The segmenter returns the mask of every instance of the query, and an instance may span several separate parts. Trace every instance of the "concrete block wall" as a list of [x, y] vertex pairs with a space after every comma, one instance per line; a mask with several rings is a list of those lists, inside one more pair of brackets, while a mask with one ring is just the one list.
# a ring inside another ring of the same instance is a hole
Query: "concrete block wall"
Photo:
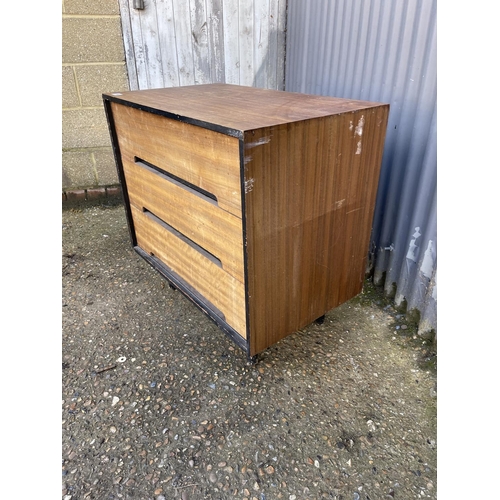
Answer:
[[78, 197], [90, 198], [92, 194], [117, 192], [118, 181], [105, 114], [102, 102], [102, 93], [116, 91], [129, 90], [118, 0], [63, 0], [62, 5], [62, 182], [63, 200]]

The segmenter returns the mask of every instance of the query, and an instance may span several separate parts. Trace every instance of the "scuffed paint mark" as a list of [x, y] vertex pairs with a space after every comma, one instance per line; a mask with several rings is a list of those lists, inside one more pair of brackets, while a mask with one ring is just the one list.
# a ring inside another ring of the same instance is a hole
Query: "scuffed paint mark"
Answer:
[[[361, 137], [362, 136], [365, 119], [364, 115], [362, 115], [359, 120], [357, 125], [355, 129], [354, 135], [357, 136]], [[360, 139], [357, 143], [356, 155], [357, 155], [361, 154], [362, 148], [362, 144]]]
[[350, 120], [349, 130], [352, 131], [354, 127], [352, 120]]
[[335, 209], [338, 209], [342, 207], [345, 201], [345, 199], [341, 199], [343, 200], [340, 200], [336, 202], [335, 203]]
[[415, 262], [417, 261], [416, 253], [417, 253], [419, 247], [416, 245], [416, 241], [421, 235], [420, 231], [420, 227], [415, 227], [415, 231], [413, 235], [413, 238], [410, 243], [406, 258]]
[[363, 129], [365, 121], [364, 115], [362, 115], [358, 122], [358, 124], [356, 127], [355, 131], [355, 135], [357, 135], [361, 137], [363, 132]]
[[363, 206], [361, 207], [355, 208], [347, 212], [346, 211], [346, 215], [347, 215], [354, 212], [362, 210], [364, 208]]
[[249, 155], [244, 157], [244, 164], [246, 165], [250, 162], [252, 161], [252, 155]]
[[265, 144], [269, 143], [271, 140], [271, 136], [266, 136], [268, 137], [263, 137], [258, 140], [253, 142], [245, 143], [245, 149], [249, 149]]
[[420, 268], [421, 273], [427, 278], [431, 280], [434, 265], [433, 248], [434, 244], [432, 240], [429, 240], [428, 245], [423, 258]]
[[248, 193], [252, 191], [253, 190], [254, 180], [253, 178], [245, 181], [245, 193]]

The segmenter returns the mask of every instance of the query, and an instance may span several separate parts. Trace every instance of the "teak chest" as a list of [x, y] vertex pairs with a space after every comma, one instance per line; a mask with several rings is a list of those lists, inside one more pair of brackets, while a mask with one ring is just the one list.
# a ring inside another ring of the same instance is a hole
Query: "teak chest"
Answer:
[[133, 246], [140, 255], [197, 305], [252, 357], [361, 292], [364, 276], [389, 109], [385, 104], [221, 84], [191, 86], [117, 93], [103, 95]]

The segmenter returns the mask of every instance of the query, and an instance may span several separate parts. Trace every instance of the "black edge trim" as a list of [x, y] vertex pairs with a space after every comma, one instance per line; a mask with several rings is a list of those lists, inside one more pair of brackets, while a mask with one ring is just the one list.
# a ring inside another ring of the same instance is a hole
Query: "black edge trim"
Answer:
[[128, 193], [128, 190], [122, 164], [121, 155], [112, 112], [109, 100], [103, 95], [104, 107], [107, 119], [109, 131], [110, 132], [112, 147], [118, 176], [122, 189], [122, 194], [124, 203], [127, 222], [132, 246], [138, 245], [130, 206], [130, 201]]
[[138, 246], [134, 246], [134, 250], [168, 281], [173, 285], [199, 308], [227, 335], [244, 351], [247, 352], [247, 343], [244, 338], [226, 322], [223, 314], [192, 287], [182, 278], [156, 257], [150, 255]]
[[246, 332], [247, 336], [246, 341], [246, 347], [247, 357], [250, 362], [256, 357], [251, 355], [251, 340], [250, 325], [249, 302], [248, 277], [248, 259], [247, 244], [246, 221], [246, 210], [245, 187], [245, 169], [244, 132], [239, 142], [240, 160], [240, 190], [241, 196], [242, 218], [243, 253], [244, 261], [244, 274], [245, 296]]
[[103, 99], [121, 104], [168, 118], [185, 123], [194, 125], [227, 135], [229, 135], [237, 138], [241, 138], [243, 134], [242, 130], [235, 129], [196, 119], [161, 110], [129, 101], [125, 99], [120, 99], [119, 97], [106, 94], [103, 94]]

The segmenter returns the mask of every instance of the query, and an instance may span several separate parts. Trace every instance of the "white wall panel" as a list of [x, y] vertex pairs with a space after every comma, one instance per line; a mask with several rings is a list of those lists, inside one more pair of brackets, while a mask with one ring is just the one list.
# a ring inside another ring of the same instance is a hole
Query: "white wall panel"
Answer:
[[126, 57], [131, 90], [220, 82], [284, 90], [285, 54], [286, 0], [144, 0], [145, 9], [141, 10], [133, 9], [133, 0], [119, 0]]

